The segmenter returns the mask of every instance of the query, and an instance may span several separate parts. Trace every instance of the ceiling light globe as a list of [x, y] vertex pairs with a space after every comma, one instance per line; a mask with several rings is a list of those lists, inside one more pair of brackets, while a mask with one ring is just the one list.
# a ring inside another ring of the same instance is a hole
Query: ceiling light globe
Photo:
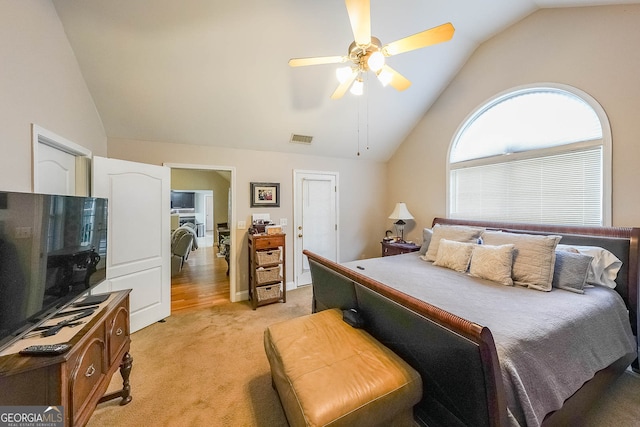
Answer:
[[376, 72], [380, 70], [385, 64], [385, 58], [383, 54], [379, 51], [375, 51], [377, 52], [372, 52], [367, 61], [368, 68], [373, 71]]
[[360, 79], [359, 79], [355, 81], [351, 87], [350, 92], [354, 95], [355, 95], [359, 96], [363, 94], [363, 89], [364, 85], [362, 80]]
[[386, 70], [381, 70], [377, 75], [378, 80], [380, 81], [382, 85], [386, 87], [391, 81], [393, 77], [391, 73]]

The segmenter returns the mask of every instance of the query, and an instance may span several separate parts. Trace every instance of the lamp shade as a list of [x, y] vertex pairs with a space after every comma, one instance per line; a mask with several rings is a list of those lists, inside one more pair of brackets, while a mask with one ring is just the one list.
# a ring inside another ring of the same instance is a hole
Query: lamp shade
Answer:
[[412, 219], [414, 218], [411, 213], [407, 210], [406, 204], [401, 202], [396, 204], [394, 209], [390, 216], [388, 217], [389, 219], [400, 220], [405, 220]]

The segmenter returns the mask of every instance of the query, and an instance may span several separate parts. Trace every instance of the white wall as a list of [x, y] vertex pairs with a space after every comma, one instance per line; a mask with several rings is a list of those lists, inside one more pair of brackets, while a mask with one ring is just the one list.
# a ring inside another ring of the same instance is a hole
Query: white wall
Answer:
[[32, 188], [31, 122], [37, 124], [50, 131], [87, 148], [97, 155], [106, 155], [106, 135], [76, 60], [54, 8], [49, 0], [0, 0], [0, 153], [0, 189], [5, 190], [30, 192]]
[[387, 194], [396, 194], [407, 203], [418, 224], [410, 233], [409, 237], [420, 241], [421, 228], [431, 225], [433, 217], [446, 215], [446, 165], [449, 146], [458, 127], [470, 113], [498, 93], [517, 86], [539, 82], [556, 82], [574, 86], [590, 94], [602, 105], [610, 120], [612, 131], [613, 161], [613, 184], [612, 221], [614, 226], [640, 226], [640, 192], [635, 190], [640, 178], [640, 77], [640, 5], [614, 6], [539, 10], [480, 46], [393, 156], [388, 165], [388, 180]]
[[[365, 257], [381, 256], [380, 242], [385, 229], [391, 227], [391, 220], [386, 219], [396, 202], [387, 199], [384, 192], [386, 185], [386, 169], [384, 164], [360, 159], [354, 160], [271, 152], [254, 151], [181, 144], [116, 139], [108, 138], [108, 155], [113, 158], [154, 164], [173, 163], [236, 167], [236, 219], [251, 224], [251, 214], [266, 212], [278, 223], [281, 218], [287, 218], [287, 281], [293, 281], [293, 246], [294, 242], [293, 217], [293, 169], [339, 172], [340, 216], [339, 221], [340, 261], [348, 261]], [[250, 182], [280, 182], [280, 208], [250, 208]], [[246, 290], [248, 281], [245, 265], [247, 255], [246, 230], [236, 230], [236, 242], [241, 242], [235, 248], [238, 258], [237, 291]]]

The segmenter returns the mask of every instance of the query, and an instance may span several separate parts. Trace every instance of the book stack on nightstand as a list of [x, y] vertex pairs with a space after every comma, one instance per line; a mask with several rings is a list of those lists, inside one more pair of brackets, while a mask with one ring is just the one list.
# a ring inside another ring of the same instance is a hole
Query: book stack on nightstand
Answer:
[[413, 243], [405, 242], [402, 243], [394, 241], [381, 241], [382, 249], [382, 256], [389, 256], [403, 254], [418, 251], [421, 247]]

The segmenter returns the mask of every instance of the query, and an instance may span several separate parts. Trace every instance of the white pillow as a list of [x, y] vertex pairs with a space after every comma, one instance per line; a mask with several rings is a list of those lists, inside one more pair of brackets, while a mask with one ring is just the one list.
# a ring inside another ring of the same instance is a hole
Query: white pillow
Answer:
[[587, 276], [586, 283], [591, 284], [605, 286], [614, 289], [616, 285], [615, 279], [623, 263], [612, 253], [604, 248], [592, 246], [581, 246], [558, 244], [558, 250], [576, 252], [593, 257]]
[[512, 277], [514, 284], [543, 291], [551, 291], [555, 260], [555, 250], [561, 236], [552, 236], [486, 231], [482, 237], [485, 244], [497, 246], [507, 244], [514, 244], [512, 272]]
[[451, 269], [460, 272], [466, 272], [469, 266], [471, 257], [475, 244], [452, 241], [445, 239], [441, 239], [437, 255], [435, 260], [434, 265]]
[[425, 260], [430, 261], [435, 261], [441, 239], [446, 239], [451, 241], [455, 241], [469, 243], [477, 243], [478, 238], [480, 237], [484, 230], [483, 228], [475, 227], [448, 225], [443, 225], [437, 224], [433, 227], [431, 240], [427, 251], [424, 257]]
[[476, 277], [490, 280], [508, 286], [513, 286], [513, 281], [511, 276], [512, 272], [513, 255], [514, 245], [512, 244], [499, 245], [501, 246], [481, 245], [475, 246], [471, 257], [469, 271], [470, 275]]

